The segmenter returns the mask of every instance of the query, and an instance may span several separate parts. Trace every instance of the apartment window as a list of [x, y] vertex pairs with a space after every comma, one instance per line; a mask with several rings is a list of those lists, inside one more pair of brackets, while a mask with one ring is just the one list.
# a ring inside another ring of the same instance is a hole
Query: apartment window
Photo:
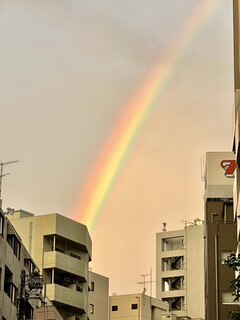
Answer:
[[225, 261], [228, 257], [233, 251], [221, 251], [221, 263], [224, 264], [225, 264]]
[[24, 261], [24, 265], [29, 274], [32, 274], [35, 268], [35, 264], [33, 262], [30, 258], [25, 258]]
[[138, 304], [132, 304], [131, 309], [132, 307], [132, 310], [138, 309]]
[[4, 291], [9, 297], [12, 303], [16, 306], [17, 302], [17, 287], [11, 282], [5, 282], [4, 287]]
[[3, 231], [4, 223], [4, 218], [2, 214], [0, 212], [0, 235], [4, 236], [3, 235]]
[[114, 305], [113, 307], [112, 305], [112, 311], [118, 311], [118, 305]]
[[91, 282], [91, 291], [93, 291], [94, 293], [95, 287], [95, 283], [93, 282]]
[[27, 303], [26, 306], [26, 312], [25, 310], [26, 314], [26, 319], [33, 319], [34, 309], [30, 303]]
[[239, 302], [237, 301], [234, 302], [235, 296], [233, 296], [233, 292], [231, 291], [223, 291], [222, 294], [222, 304], [226, 305], [239, 304]]
[[90, 314], [94, 314], [94, 305], [92, 304], [90, 304]]
[[70, 253], [70, 256], [76, 259], [81, 260], [81, 257], [73, 253]]
[[162, 239], [162, 250], [163, 252], [167, 251], [178, 250], [182, 250], [183, 248], [184, 238], [183, 236], [179, 236], [179, 237], [166, 238]]
[[8, 234], [7, 237], [7, 241], [9, 245], [10, 245], [13, 250], [15, 256], [20, 260], [20, 254], [21, 244], [17, 237], [15, 236], [17, 235], [12, 234]]

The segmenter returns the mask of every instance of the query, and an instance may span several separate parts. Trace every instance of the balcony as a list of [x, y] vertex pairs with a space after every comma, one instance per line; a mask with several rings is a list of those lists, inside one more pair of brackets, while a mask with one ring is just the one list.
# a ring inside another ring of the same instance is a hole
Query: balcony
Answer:
[[43, 267], [45, 269], [57, 268], [69, 273], [85, 279], [86, 282], [88, 279], [88, 265], [86, 262], [82, 261], [60, 252], [56, 251], [51, 251], [49, 252], [44, 252]]
[[77, 309], [80, 311], [84, 311], [86, 314], [87, 310], [87, 300], [84, 292], [79, 292], [69, 288], [55, 284], [47, 284], [46, 293], [50, 301], [69, 306]]

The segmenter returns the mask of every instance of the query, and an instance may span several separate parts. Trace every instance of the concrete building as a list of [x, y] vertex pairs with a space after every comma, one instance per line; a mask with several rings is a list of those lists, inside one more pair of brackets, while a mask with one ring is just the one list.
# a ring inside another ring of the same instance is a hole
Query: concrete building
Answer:
[[89, 274], [89, 262], [91, 259], [92, 243], [86, 226], [58, 214], [50, 214], [35, 216], [31, 213], [21, 210], [14, 212], [9, 218], [19, 234], [21, 235], [23, 242], [36, 262], [42, 275], [46, 276], [46, 292], [49, 299], [57, 309], [63, 319], [74, 320], [87, 319], [88, 315], [88, 293], [90, 289]]
[[111, 296], [109, 303], [110, 307], [109, 312], [109, 320], [125, 320], [129, 319], [130, 320], [134, 319], [143, 320], [157, 320], [161, 319], [161, 315], [169, 311], [168, 305], [167, 303], [140, 293], [138, 294], [132, 294]]
[[214, 319], [221, 320], [226, 320], [230, 311], [236, 307], [233, 301], [232, 291], [230, 288], [230, 282], [235, 278], [234, 271], [224, 264], [224, 261], [230, 253], [236, 250], [237, 243], [236, 232], [236, 225], [233, 213], [233, 188], [235, 169], [234, 153], [230, 152], [209, 152], [206, 156], [205, 191], [205, 300], [206, 310], [205, 314], [206, 320], [210, 320]]
[[[32, 272], [35, 267], [35, 264], [31, 257], [24, 246], [20, 237], [8, 219], [3, 212], [0, 205], [0, 319], [5, 320], [17, 320], [17, 299], [21, 280], [20, 279], [21, 271], [24, 269], [28, 274]], [[36, 305], [39, 304], [37, 300], [29, 300], [26, 310], [26, 319], [35, 319], [35, 313]]]
[[89, 273], [90, 284], [89, 299], [89, 308], [88, 315], [90, 320], [108, 320], [109, 304], [109, 280], [108, 278], [98, 274], [91, 271]]
[[163, 232], [157, 233], [156, 238], [156, 297], [161, 300], [165, 301], [169, 303], [169, 310], [179, 318], [185, 319], [189, 318], [204, 319], [204, 234], [204, 228], [202, 220], [196, 219], [192, 225], [187, 226], [182, 230]]

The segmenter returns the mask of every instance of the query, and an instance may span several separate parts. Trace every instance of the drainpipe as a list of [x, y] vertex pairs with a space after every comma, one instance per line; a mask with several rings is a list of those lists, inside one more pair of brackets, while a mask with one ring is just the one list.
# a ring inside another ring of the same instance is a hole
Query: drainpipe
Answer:
[[218, 292], [218, 245], [217, 236], [215, 233], [215, 280], [216, 296], [216, 320], [219, 320], [219, 309]]

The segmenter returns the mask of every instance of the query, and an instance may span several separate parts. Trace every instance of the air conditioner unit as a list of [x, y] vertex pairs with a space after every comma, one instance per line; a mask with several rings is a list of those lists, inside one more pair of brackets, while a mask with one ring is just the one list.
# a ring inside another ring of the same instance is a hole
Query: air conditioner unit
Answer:
[[162, 314], [161, 316], [161, 320], [177, 320], [177, 318], [175, 314], [165, 313], [167, 314]]

